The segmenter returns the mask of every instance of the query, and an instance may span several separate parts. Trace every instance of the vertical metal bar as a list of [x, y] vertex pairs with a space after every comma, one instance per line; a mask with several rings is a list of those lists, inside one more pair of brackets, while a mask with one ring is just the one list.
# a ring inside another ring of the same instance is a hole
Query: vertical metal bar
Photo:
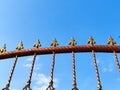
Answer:
[[11, 71], [11, 72], [7, 83], [5, 87], [6, 88], [1, 89], [4, 90], [9, 90], [10, 85], [11, 81], [15, 68], [18, 58], [16, 54], [15, 60]]
[[78, 90], [76, 82], [76, 75], [75, 62], [75, 55], [73, 51], [72, 52], [72, 67], [73, 79], [73, 86], [72, 90]]
[[98, 82], [98, 90], [102, 90], [102, 88], [100, 80], [98, 68], [96, 60], [96, 58], [94, 50], [92, 50], [92, 53], [94, 61], [94, 65], [96, 73], [96, 77]]
[[34, 53], [34, 57], [33, 57], [31, 69], [30, 68], [30, 73], [27, 83], [23, 88], [23, 90], [28, 90], [26, 89], [31, 90], [32, 90], [30, 86], [31, 82], [31, 80], [33, 72], [35, 62], [36, 58], [36, 53]]
[[51, 89], [49, 90], [55, 90], [55, 88], [53, 86], [53, 76], [55, 63], [55, 52], [53, 52], [52, 61], [52, 65], [50, 75], [50, 81], [48, 87], [45, 89], [47, 90]]
[[115, 60], [116, 60], [116, 64], [119, 72], [120, 74], [120, 67], [118, 59], [116, 52], [117, 51], [113, 51]]

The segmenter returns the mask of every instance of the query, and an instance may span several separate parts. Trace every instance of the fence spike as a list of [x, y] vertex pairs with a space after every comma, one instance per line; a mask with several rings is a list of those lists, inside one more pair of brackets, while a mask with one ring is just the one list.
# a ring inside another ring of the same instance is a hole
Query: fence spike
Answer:
[[[53, 83], [53, 76], [55, 63], [55, 52], [53, 52], [52, 59], [52, 65], [50, 75], [50, 81], [48, 87], [45, 89], [47, 90], [51, 89], [49, 90], [55, 90], [54, 86], [53, 85], [54, 81]], [[52, 47], [56, 47], [58, 44], [57, 40], [55, 39], [54, 39], [51, 44]]]
[[56, 39], [56, 38], [52, 41], [51, 46], [54, 47], [55, 47], [59, 45]]
[[41, 46], [40, 40], [38, 39], [34, 45], [33, 47], [38, 48]]
[[91, 35], [88, 40], [88, 44], [92, 46], [96, 43]]
[[109, 45], [113, 45], [116, 44], [116, 43], [112, 37], [110, 35], [108, 38], [108, 43]]
[[73, 36], [70, 40], [69, 45], [74, 46], [77, 44], [77, 43], [74, 38]]
[[6, 44], [5, 44], [1, 47], [0, 52], [1, 53], [6, 52]]
[[24, 48], [23, 46], [23, 42], [21, 41], [16, 48], [18, 50], [20, 50]]

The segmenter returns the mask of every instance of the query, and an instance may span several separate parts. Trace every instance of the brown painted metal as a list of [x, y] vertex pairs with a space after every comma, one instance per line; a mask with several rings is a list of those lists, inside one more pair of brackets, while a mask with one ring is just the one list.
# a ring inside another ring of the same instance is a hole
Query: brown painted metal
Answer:
[[72, 90], [80, 90], [77, 88], [76, 77], [76, 72], [75, 59], [75, 54], [72, 50], [72, 66], [73, 78], [73, 85]]
[[97, 64], [96, 56], [94, 50], [92, 50], [92, 55], [94, 60], [94, 64], [96, 75], [97, 80], [98, 84], [98, 90], [102, 90], [102, 88], [100, 78], [99, 72]]
[[79, 46], [61, 46], [55, 47], [41, 48], [34, 48], [21, 50], [17, 50], [8, 52], [0, 53], [0, 59], [4, 59], [11, 58], [15, 57], [17, 55], [18, 57], [27, 56], [34, 55], [35, 52], [37, 55], [48, 54], [52, 54], [54, 51], [57, 55], [57, 53], [71, 53], [72, 51], [77, 52], [91, 52], [93, 50], [96, 52], [100, 52], [113, 53], [113, 51], [116, 51], [116, 53], [120, 53], [120, 46], [117, 46], [113, 45], [115, 46], [110, 45], [112, 46], [106, 45], [96, 45], [92, 46], [88, 45], [83, 45]]
[[7, 83], [5, 87], [6, 88], [1, 89], [4, 90], [9, 90], [10, 85], [12, 78], [15, 68], [18, 58], [16, 54], [15, 60], [11, 71], [11, 72]]
[[35, 62], [36, 58], [36, 53], [34, 53], [34, 56], [32, 61], [32, 65], [30, 70], [30, 74], [26, 85], [24, 86], [22, 90], [32, 90], [30, 86], [31, 86], [31, 80], [33, 72]]
[[50, 75], [50, 81], [48, 87], [47, 86], [46, 90], [55, 90], [54, 86], [53, 85], [54, 82], [53, 81], [54, 70], [55, 62], [55, 52], [53, 52], [52, 57], [52, 65]]
[[114, 55], [114, 56], [116, 63], [119, 73], [120, 73], [120, 66], [117, 55], [115, 51], [113, 51]]

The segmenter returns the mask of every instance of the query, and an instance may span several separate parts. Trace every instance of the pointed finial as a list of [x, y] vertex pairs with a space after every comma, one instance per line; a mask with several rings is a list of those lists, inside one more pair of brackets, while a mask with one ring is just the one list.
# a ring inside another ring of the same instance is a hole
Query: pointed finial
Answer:
[[41, 46], [40, 40], [38, 39], [34, 45], [33, 47], [38, 48]]
[[6, 44], [5, 44], [1, 47], [0, 52], [1, 53], [6, 52]]
[[52, 41], [51, 46], [54, 47], [55, 47], [59, 45], [56, 39], [56, 38]]
[[92, 46], [96, 43], [91, 35], [88, 40], [88, 44]]
[[77, 44], [77, 43], [74, 38], [75, 37], [72, 37], [69, 43], [69, 45], [74, 46]]
[[20, 50], [24, 48], [23, 46], [23, 42], [21, 41], [16, 48], [18, 50]]
[[102, 86], [100, 85], [98, 85], [98, 90], [102, 90]]
[[116, 43], [112, 37], [110, 35], [108, 39], [108, 44], [111, 45], [117, 44]]

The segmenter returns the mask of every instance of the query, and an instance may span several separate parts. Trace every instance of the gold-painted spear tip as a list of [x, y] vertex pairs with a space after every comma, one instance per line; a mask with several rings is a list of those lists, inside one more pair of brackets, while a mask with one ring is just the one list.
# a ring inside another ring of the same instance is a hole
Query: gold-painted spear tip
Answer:
[[96, 43], [91, 35], [88, 40], [88, 44], [92, 46]]
[[5, 44], [1, 47], [0, 52], [1, 53], [6, 52], [6, 44]]
[[116, 43], [112, 37], [113, 36], [109, 36], [108, 39], [108, 43], [109, 45], [113, 45], [116, 44]]
[[23, 46], [23, 42], [21, 41], [16, 48], [18, 50], [20, 50], [24, 48]]
[[56, 39], [57, 38], [54, 38], [51, 44], [52, 47], [55, 47], [59, 45]]
[[33, 47], [38, 48], [41, 46], [41, 43], [39, 39], [35, 42], [35, 43]]
[[73, 36], [70, 40], [69, 45], [74, 46], [77, 44], [77, 43], [74, 38]]

